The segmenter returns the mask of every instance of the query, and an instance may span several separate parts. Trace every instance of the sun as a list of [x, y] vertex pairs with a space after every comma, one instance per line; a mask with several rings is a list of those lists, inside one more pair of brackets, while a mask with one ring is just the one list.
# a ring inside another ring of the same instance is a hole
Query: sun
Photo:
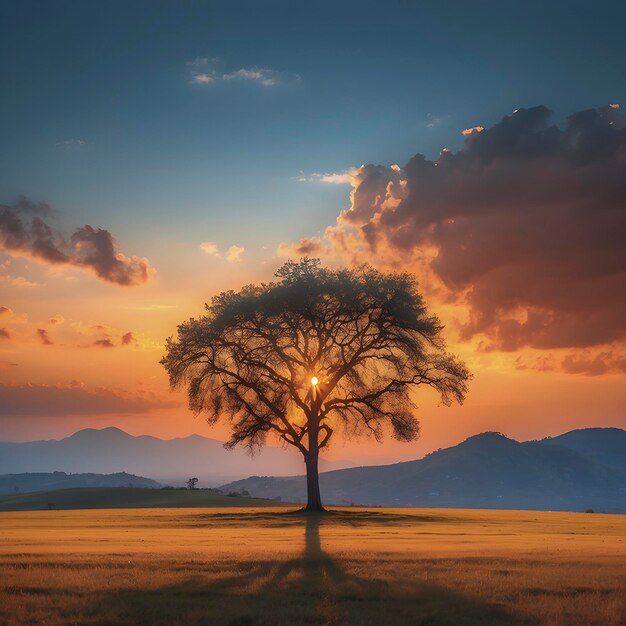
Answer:
[[318, 383], [319, 382], [317, 377], [313, 376], [311, 379], [311, 384], [314, 386], [316, 386]]

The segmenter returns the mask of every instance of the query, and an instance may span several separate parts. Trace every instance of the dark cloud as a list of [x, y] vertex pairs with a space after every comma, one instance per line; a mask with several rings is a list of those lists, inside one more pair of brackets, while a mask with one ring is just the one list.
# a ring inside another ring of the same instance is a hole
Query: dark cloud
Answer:
[[616, 354], [611, 351], [606, 351], [598, 354], [590, 356], [586, 354], [573, 354], [566, 357], [562, 362], [561, 367], [565, 372], [589, 375], [618, 374], [622, 374], [626, 373], [626, 357]]
[[96, 229], [88, 225], [78, 229], [67, 239], [50, 227], [42, 218], [50, 212], [48, 205], [32, 203], [22, 197], [14, 206], [0, 205], [0, 247], [10, 254], [25, 255], [52, 265], [70, 265], [93, 271], [101, 280], [121, 286], [135, 286], [145, 283], [153, 271], [147, 259], [134, 256], [129, 258], [117, 251], [113, 237], [107, 230]]
[[11, 336], [9, 332], [6, 328], [0, 327], [0, 339], [10, 339]]
[[99, 339], [95, 341], [94, 341], [93, 345], [97, 347], [107, 348], [111, 348], [115, 347], [111, 339], [107, 338], [102, 338], [104, 339]]
[[117, 391], [106, 389], [88, 390], [78, 385], [70, 386], [52, 386], [34, 385], [12, 386], [0, 385], [0, 416], [6, 417], [25, 416], [49, 416], [124, 413], [137, 413], [147, 411], [155, 407], [169, 406], [151, 394], [131, 396]]
[[516, 359], [516, 369], [523, 370], [532, 370], [546, 372], [560, 371], [571, 374], [579, 374], [589, 376], [596, 376], [608, 374], [626, 374], [626, 357], [623, 349], [594, 351], [587, 349], [579, 350], [571, 353], [559, 360], [552, 354], [537, 357], [529, 361], [521, 356]]
[[121, 338], [121, 341], [122, 345], [127, 345], [131, 344], [135, 342], [135, 339], [133, 333], [129, 331], [129, 332], [124, 333]]
[[288, 256], [305, 257], [303, 256], [315, 257], [323, 255], [325, 251], [324, 245], [320, 239], [316, 237], [301, 239], [297, 244], [291, 244], [281, 243], [277, 251], [280, 256]]
[[527, 346], [543, 349], [609, 344], [626, 337], [626, 132], [617, 105], [572, 114], [563, 129], [550, 123], [550, 111], [542, 106], [519, 110], [488, 129], [477, 127], [465, 135], [465, 147], [456, 153], [445, 150], [433, 161], [417, 153], [403, 169], [364, 165], [356, 174], [351, 207], [326, 234], [326, 245], [346, 249], [360, 245], [378, 258], [423, 259], [452, 297], [470, 305], [470, 320], [462, 329], [464, 339], [485, 335], [484, 349], [515, 350]]
[[51, 339], [47, 330], [40, 328], [36, 330], [36, 333], [39, 338], [44, 345], [53, 345], [54, 343]]
[[8, 309], [10, 308], [4, 306], [0, 306], [0, 315], [9, 314], [11, 313], [11, 309]]

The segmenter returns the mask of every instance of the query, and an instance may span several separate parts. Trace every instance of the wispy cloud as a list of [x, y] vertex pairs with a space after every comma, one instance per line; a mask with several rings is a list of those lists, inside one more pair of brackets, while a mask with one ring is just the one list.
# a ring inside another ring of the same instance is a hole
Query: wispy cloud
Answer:
[[315, 173], [307, 174], [302, 172], [294, 178], [299, 182], [320, 182], [330, 184], [353, 184], [354, 176], [358, 171], [358, 169], [353, 167], [343, 171], [335, 173]]
[[78, 150], [85, 146], [87, 142], [85, 140], [76, 138], [72, 138], [57, 142], [55, 145], [57, 148], [61, 148], [67, 150]]
[[124, 307], [127, 310], [152, 312], [157, 311], [168, 310], [178, 308], [178, 305], [172, 304], [149, 304], [136, 306]]
[[0, 285], [19, 287], [28, 288], [32, 288], [40, 286], [38, 283], [30, 281], [21, 276], [15, 277], [5, 276], [0, 276]]
[[253, 67], [241, 68], [230, 71], [223, 71], [219, 58], [198, 57], [187, 63], [190, 73], [190, 83], [198, 85], [212, 85], [232, 81], [243, 81], [256, 83], [265, 87], [272, 87], [281, 84], [300, 80], [299, 75], [267, 68]]
[[[170, 398], [161, 398], [153, 393], [139, 390], [130, 391], [114, 388], [87, 389], [81, 382], [74, 381], [65, 385], [45, 385], [27, 384], [16, 386], [0, 384], [0, 418], [18, 416], [52, 416], [146, 412], [156, 407], [161, 408], [174, 405]], [[5, 366], [15, 366], [15, 363], [9, 363]]]

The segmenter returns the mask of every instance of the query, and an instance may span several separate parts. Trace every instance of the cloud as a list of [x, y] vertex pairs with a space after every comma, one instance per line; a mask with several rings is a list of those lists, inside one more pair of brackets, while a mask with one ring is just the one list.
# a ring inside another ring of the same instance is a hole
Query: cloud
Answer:
[[15, 277], [5, 276], [0, 276], [0, 284], [2, 285], [18, 287], [25, 288], [32, 288], [40, 286], [38, 283], [28, 280], [21, 276]]
[[207, 241], [200, 244], [199, 248], [204, 252], [209, 255], [219, 257], [220, 255], [218, 248], [216, 244], [212, 242]]
[[[422, 284], [429, 285], [438, 301], [467, 306], [470, 315], [460, 329], [464, 340], [482, 336], [485, 350], [515, 351], [527, 345], [540, 350], [608, 345], [626, 337], [626, 129], [618, 107], [613, 106], [573, 113], [563, 129], [550, 123], [550, 112], [544, 105], [527, 109], [519, 109], [490, 128], [465, 134], [465, 146], [455, 153], [444, 149], [434, 161], [418, 153], [401, 169], [377, 165], [363, 165], [353, 176], [350, 209], [340, 214], [335, 225], [328, 228], [323, 239], [303, 240], [290, 248], [301, 252], [308, 248], [336, 256], [348, 263], [365, 261], [417, 271]], [[282, 251], [289, 251], [289, 244], [281, 244]]]
[[[117, 344], [107, 335], [103, 337], [93, 341], [92, 346], [96, 347], [105, 348], [114, 348]], [[132, 345], [138, 342], [131, 331], [123, 333], [119, 339], [119, 346], [123, 346]]]
[[93, 345], [97, 347], [108, 348], [112, 348], [116, 346], [113, 343], [110, 338], [104, 338], [102, 339], [94, 340]]
[[231, 263], [240, 260], [241, 255], [245, 252], [245, 248], [236, 245], [232, 245], [226, 252], [226, 260]]
[[426, 113], [426, 128], [433, 128], [438, 126], [442, 124], [449, 116], [438, 116], [431, 113]]
[[54, 343], [51, 339], [48, 333], [45, 329], [40, 328], [36, 330], [36, 334], [39, 338], [42, 344], [45, 345], [53, 345]]
[[86, 140], [71, 138], [66, 140], [55, 143], [56, 147], [62, 148], [68, 150], [78, 150], [86, 145]]
[[[233, 244], [231, 247], [227, 249], [224, 255], [227, 261], [232, 263], [239, 260], [241, 255], [245, 252], [245, 248]], [[199, 249], [211, 256], [217, 257], [221, 257], [222, 255], [217, 245], [212, 242], [207, 241], [199, 244]]]
[[626, 374], [626, 353], [625, 346], [621, 345], [609, 350], [594, 351], [590, 349], [585, 349], [569, 353], [560, 359], [552, 353], [538, 356], [531, 362], [521, 357], [516, 358], [516, 370], [532, 370], [546, 372], [562, 372], [570, 374], [578, 374], [588, 376], [596, 376], [610, 374]]
[[29, 416], [53, 416], [122, 413], [141, 413], [157, 407], [170, 406], [172, 402], [161, 399], [151, 393], [138, 393], [134, 394], [114, 389], [104, 389], [87, 390], [79, 384], [64, 385], [33, 385], [11, 386], [0, 384], [0, 417]]
[[150, 304], [138, 306], [124, 307], [128, 310], [139, 311], [153, 312], [157, 311], [168, 310], [178, 308], [178, 305], [168, 304]]
[[220, 69], [221, 64], [218, 58], [198, 57], [186, 64], [190, 69], [190, 83], [198, 85], [213, 85], [218, 83], [238, 81], [251, 82], [267, 87], [272, 87], [283, 83], [292, 82], [300, 80], [300, 76], [286, 72], [280, 72], [272, 69], [255, 67], [243, 68], [227, 72]]
[[467, 136], [471, 135], [475, 133], [479, 133], [483, 131], [485, 127], [479, 126], [475, 126], [470, 128], [465, 129], [462, 131], [462, 135]]
[[10, 333], [9, 332], [6, 328], [2, 327], [0, 327], [0, 339], [10, 339], [11, 337]]
[[615, 354], [611, 351], [604, 351], [592, 356], [586, 352], [582, 354], [572, 354], [566, 357], [561, 364], [564, 371], [570, 373], [590, 375], [618, 374], [622, 374], [626, 373], [626, 356]]
[[87, 323], [83, 321], [75, 321], [68, 324], [65, 334], [66, 340], [77, 347], [85, 349], [94, 348], [112, 348], [128, 346], [135, 346], [144, 349], [151, 349], [155, 347], [154, 342], [148, 338], [142, 335], [137, 336], [134, 332], [122, 330], [102, 324]]
[[299, 182], [319, 182], [331, 184], [353, 184], [354, 177], [358, 171], [357, 167], [348, 169], [337, 173], [325, 173], [327, 174], [313, 173], [308, 175], [303, 173], [294, 178]]
[[298, 243], [294, 244], [281, 243], [278, 247], [277, 252], [278, 256], [289, 257], [320, 257], [325, 255], [328, 251], [328, 250], [323, 241], [318, 237], [312, 237], [310, 238], [303, 238]]
[[[36, 205], [23, 198], [12, 206], [0, 205], [0, 249], [13, 256], [24, 256], [51, 265], [66, 265], [76, 267], [90, 271], [103, 281], [120, 286], [134, 286], [144, 284], [154, 271], [147, 259], [135, 256], [129, 258], [117, 250], [115, 242], [108, 230], [96, 229], [88, 225], [78, 228], [68, 239], [51, 228], [41, 216], [42, 211], [47, 205]], [[33, 286], [26, 281], [19, 286]]]

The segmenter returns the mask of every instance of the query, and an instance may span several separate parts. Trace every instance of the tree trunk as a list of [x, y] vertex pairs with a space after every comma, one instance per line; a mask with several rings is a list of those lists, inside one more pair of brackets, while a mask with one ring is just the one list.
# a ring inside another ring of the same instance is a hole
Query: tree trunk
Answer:
[[305, 510], [310, 511], [324, 511], [321, 500], [321, 496], [319, 484], [318, 464], [319, 452], [316, 448], [315, 450], [310, 450], [305, 460], [307, 475], [307, 505]]

